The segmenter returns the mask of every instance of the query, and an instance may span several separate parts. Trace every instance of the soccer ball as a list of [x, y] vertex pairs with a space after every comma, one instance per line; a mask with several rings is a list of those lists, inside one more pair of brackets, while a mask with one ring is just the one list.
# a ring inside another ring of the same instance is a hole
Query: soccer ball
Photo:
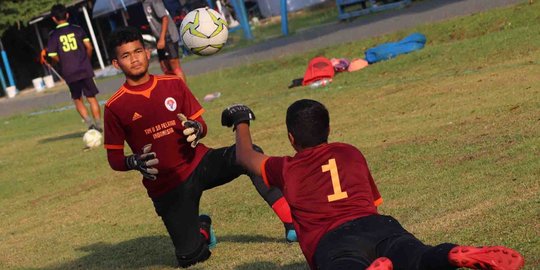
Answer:
[[86, 147], [89, 148], [93, 148], [101, 145], [102, 135], [100, 132], [94, 129], [89, 129], [84, 135], [83, 137], [83, 141]]
[[186, 15], [181, 24], [180, 31], [183, 43], [192, 53], [205, 56], [214, 54], [221, 50], [228, 38], [228, 26], [226, 21], [220, 13], [212, 9], [206, 8], [200, 8], [193, 10]]

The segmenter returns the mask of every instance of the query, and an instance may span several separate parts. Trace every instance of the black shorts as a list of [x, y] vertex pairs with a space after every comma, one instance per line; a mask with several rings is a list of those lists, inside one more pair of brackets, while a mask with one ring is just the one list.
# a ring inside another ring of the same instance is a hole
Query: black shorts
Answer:
[[394, 269], [412, 270], [425, 269], [441, 270], [456, 269], [448, 263], [448, 253], [456, 245], [446, 243], [433, 247], [424, 244], [401, 226], [397, 220], [390, 216], [380, 215], [373, 215], [354, 220], [343, 224], [335, 229], [328, 232], [321, 238], [314, 255], [314, 261], [318, 269], [366, 269], [377, 257], [387, 257], [394, 263]]
[[174, 42], [168, 39], [167, 38], [164, 49], [157, 49], [158, 57], [160, 61], [164, 60], [177, 59], [179, 58], [179, 46], [177, 42]]
[[209, 150], [192, 173], [187, 180], [172, 190], [157, 198], [152, 199], [156, 212], [162, 219], [173, 242], [176, 252], [177, 257], [192, 253], [203, 245], [206, 250], [208, 249], [199, 231], [199, 204], [203, 191], [228, 183], [246, 172], [243, 167], [235, 164], [235, 146], [228, 147]]
[[99, 92], [93, 78], [85, 78], [87, 79], [82, 79], [74, 82], [68, 83], [68, 86], [71, 94], [71, 98], [74, 99], [80, 99], [83, 93], [85, 97], [95, 97]]

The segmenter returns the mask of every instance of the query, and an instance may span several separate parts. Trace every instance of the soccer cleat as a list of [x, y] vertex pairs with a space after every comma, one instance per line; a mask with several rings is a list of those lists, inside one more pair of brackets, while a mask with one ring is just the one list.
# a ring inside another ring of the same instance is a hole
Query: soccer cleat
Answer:
[[212, 221], [210, 217], [210, 216], [203, 214], [199, 216], [200, 231], [206, 241], [207, 244], [209, 248], [210, 249], [214, 248], [217, 244], [217, 240], [212, 226]]
[[502, 246], [477, 247], [467, 246], [455, 246], [450, 252], [448, 256], [449, 261], [455, 266], [473, 269], [492, 270], [516, 270], [521, 269], [524, 265], [524, 257], [516, 251], [506, 247]]
[[297, 236], [296, 232], [292, 223], [284, 223], [285, 229], [285, 237], [287, 242], [290, 243], [294, 242], [298, 242]]
[[389, 259], [385, 257], [380, 257], [373, 261], [372, 264], [365, 270], [391, 270], [393, 269], [393, 265], [390, 259]]

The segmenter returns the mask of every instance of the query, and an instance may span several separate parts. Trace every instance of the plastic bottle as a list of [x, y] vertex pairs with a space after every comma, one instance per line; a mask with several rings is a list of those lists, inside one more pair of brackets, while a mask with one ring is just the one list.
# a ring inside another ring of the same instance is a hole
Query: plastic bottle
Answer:
[[325, 78], [325, 79], [318, 80], [310, 84], [310, 88], [317, 88], [327, 86], [333, 80], [329, 79]]

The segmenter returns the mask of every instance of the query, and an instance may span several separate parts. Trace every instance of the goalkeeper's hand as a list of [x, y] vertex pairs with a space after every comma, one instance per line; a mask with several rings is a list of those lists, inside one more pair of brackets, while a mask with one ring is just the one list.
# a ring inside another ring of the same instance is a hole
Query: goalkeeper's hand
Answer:
[[190, 144], [192, 148], [195, 148], [199, 142], [202, 137], [203, 131], [203, 126], [199, 122], [192, 120], [188, 119], [185, 115], [181, 113], [177, 115], [180, 120], [183, 127], [184, 127], [183, 133], [186, 137], [187, 135], [186, 141]]
[[138, 170], [142, 174], [145, 179], [154, 180], [157, 178], [158, 170], [153, 166], [158, 164], [159, 162], [156, 156], [156, 152], [150, 152], [152, 144], [148, 144], [143, 147], [143, 153], [139, 155], [140, 154], [134, 154], [126, 157], [125, 160], [126, 167], [131, 170]]
[[222, 112], [221, 121], [221, 125], [228, 127], [233, 127], [233, 130], [235, 130], [237, 125], [241, 123], [245, 123], [249, 124], [251, 120], [255, 120], [255, 115], [251, 109], [245, 105], [241, 104], [235, 104], [228, 107]]

